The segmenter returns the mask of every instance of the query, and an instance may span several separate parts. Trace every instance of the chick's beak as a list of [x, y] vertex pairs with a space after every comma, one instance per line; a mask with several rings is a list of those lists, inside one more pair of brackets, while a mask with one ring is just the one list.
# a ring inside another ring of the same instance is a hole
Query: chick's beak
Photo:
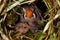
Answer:
[[28, 9], [27, 11], [26, 9], [26, 16], [27, 18], [31, 18], [33, 15], [33, 14], [32, 10]]

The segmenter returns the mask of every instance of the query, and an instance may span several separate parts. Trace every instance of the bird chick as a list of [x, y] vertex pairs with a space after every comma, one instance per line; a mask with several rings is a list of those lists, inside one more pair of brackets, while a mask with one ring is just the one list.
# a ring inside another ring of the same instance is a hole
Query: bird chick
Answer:
[[[36, 16], [35, 11], [34, 13], [34, 8], [30, 5], [24, 5], [23, 8], [23, 13], [22, 11], [23, 15], [23, 19], [21, 20], [23, 20], [28, 23], [28, 24], [30, 27], [30, 31], [33, 33], [38, 32], [40, 27], [41, 26], [37, 23], [38, 19]], [[38, 15], [38, 12], [37, 13]]]
[[16, 30], [20, 32], [25, 33], [29, 30], [33, 33], [35, 33], [39, 31], [40, 27], [41, 26], [37, 23], [38, 19], [37, 17], [38, 15], [35, 15], [37, 14], [39, 13], [36, 11], [36, 14], [35, 13], [34, 9], [35, 11], [36, 9], [33, 8], [32, 5], [23, 5], [22, 8], [21, 13], [23, 14], [20, 19], [20, 22], [17, 24], [15, 25], [17, 26]]
[[26, 33], [29, 29], [29, 28], [28, 24], [24, 23], [19, 23], [17, 24], [16, 25], [16, 31], [22, 33]]

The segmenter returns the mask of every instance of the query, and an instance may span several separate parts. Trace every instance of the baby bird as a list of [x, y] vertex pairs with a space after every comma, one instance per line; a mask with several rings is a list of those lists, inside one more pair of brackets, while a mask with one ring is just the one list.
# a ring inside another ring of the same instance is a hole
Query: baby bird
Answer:
[[[21, 17], [20, 24], [19, 22], [16, 26], [20, 25], [19, 26], [21, 27], [16, 29], [19, 29], [20, 32], [21, 30], [24, 31], [25, 34], [29, 29], [32, 33], [35, 33], [39, 31], [40, 27], [41, 26], [37, 23], [38, 19], [38, 17], [39, 16], [35, 15], [39, 13], [37, 11], [35, 14], [34, 10], [36, 10], [31, 6], [33, 5], [24, 5], [23, 4], [22, 9], [21, 11], [23, 15]], [[27, 25], [24, 29], [24, 26], [21, 25], [25, 25], [25, 22], [28, 26], [27, 28]], [[25, 28], [26, 28], [26, 29], [25, 30]]]
[[20, 23], [16, 24], [16, 31], [22, 33], [26, 33], [29, 29], [29, 25], [25, 23]]

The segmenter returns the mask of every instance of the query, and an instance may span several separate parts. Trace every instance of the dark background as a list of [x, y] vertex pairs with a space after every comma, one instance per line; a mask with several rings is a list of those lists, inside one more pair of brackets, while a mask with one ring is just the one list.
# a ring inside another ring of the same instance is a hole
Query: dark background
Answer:
[[45, 4], [42, 0], [39, 0], [35, 2], [36, 6], [43, 12], [41, 13], [45, 13], [47, 10], [47, 8]]

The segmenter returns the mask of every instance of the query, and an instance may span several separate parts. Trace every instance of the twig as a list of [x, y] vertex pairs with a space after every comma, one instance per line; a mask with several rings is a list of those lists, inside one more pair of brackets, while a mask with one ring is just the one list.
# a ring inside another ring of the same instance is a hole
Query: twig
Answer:
[[29, 0], [31, 1], [27, 1], [22, 3], [19, 1], [15, 1], [12, 5], [8, 7], [6, 11], [8, 12], [10, 10], [18, 5], [21, 5], [27, 3], [31, 3], [35, 1], [36, 0]]
[[46, 25], [43, 31], [43, 33], [47, 32], [45, 31], [48, 30], [49, 27], [53, 20], [50, 20]]
[[1, 3], [2, 0], [0, 0]]
[[5, 20], [5, 19], [7, 15], [6, 13], [4, 16], [5, 17], [1, 19], [0, 22], [0, 23]]
[[58, 3], [59, 7], [60, 5], [60, 1], [58, 0], [55, 1]]
[[33, 40], [35, 40], [31, 38], [24, 35], [22, 36], [28, 39]]
[[57, 19], [60, 15], [60, 10], [59, 10], [53, 19], [50, 20], [46, 25], [43, 31], [44, 34], [46, 31], [46, 29], [47, 31], [50, 25], [53, 21], [53, 20]]
[[[5, 5], [7, 0], [3, 0], [3, 2], [0, 6], [0, 14]], [[2, 0], [0, 0], [0, 1], [1, 1]]]
[[9, 40], [9, 39], [0, 29], [0, 33], [3, 39], [5, 40]]

